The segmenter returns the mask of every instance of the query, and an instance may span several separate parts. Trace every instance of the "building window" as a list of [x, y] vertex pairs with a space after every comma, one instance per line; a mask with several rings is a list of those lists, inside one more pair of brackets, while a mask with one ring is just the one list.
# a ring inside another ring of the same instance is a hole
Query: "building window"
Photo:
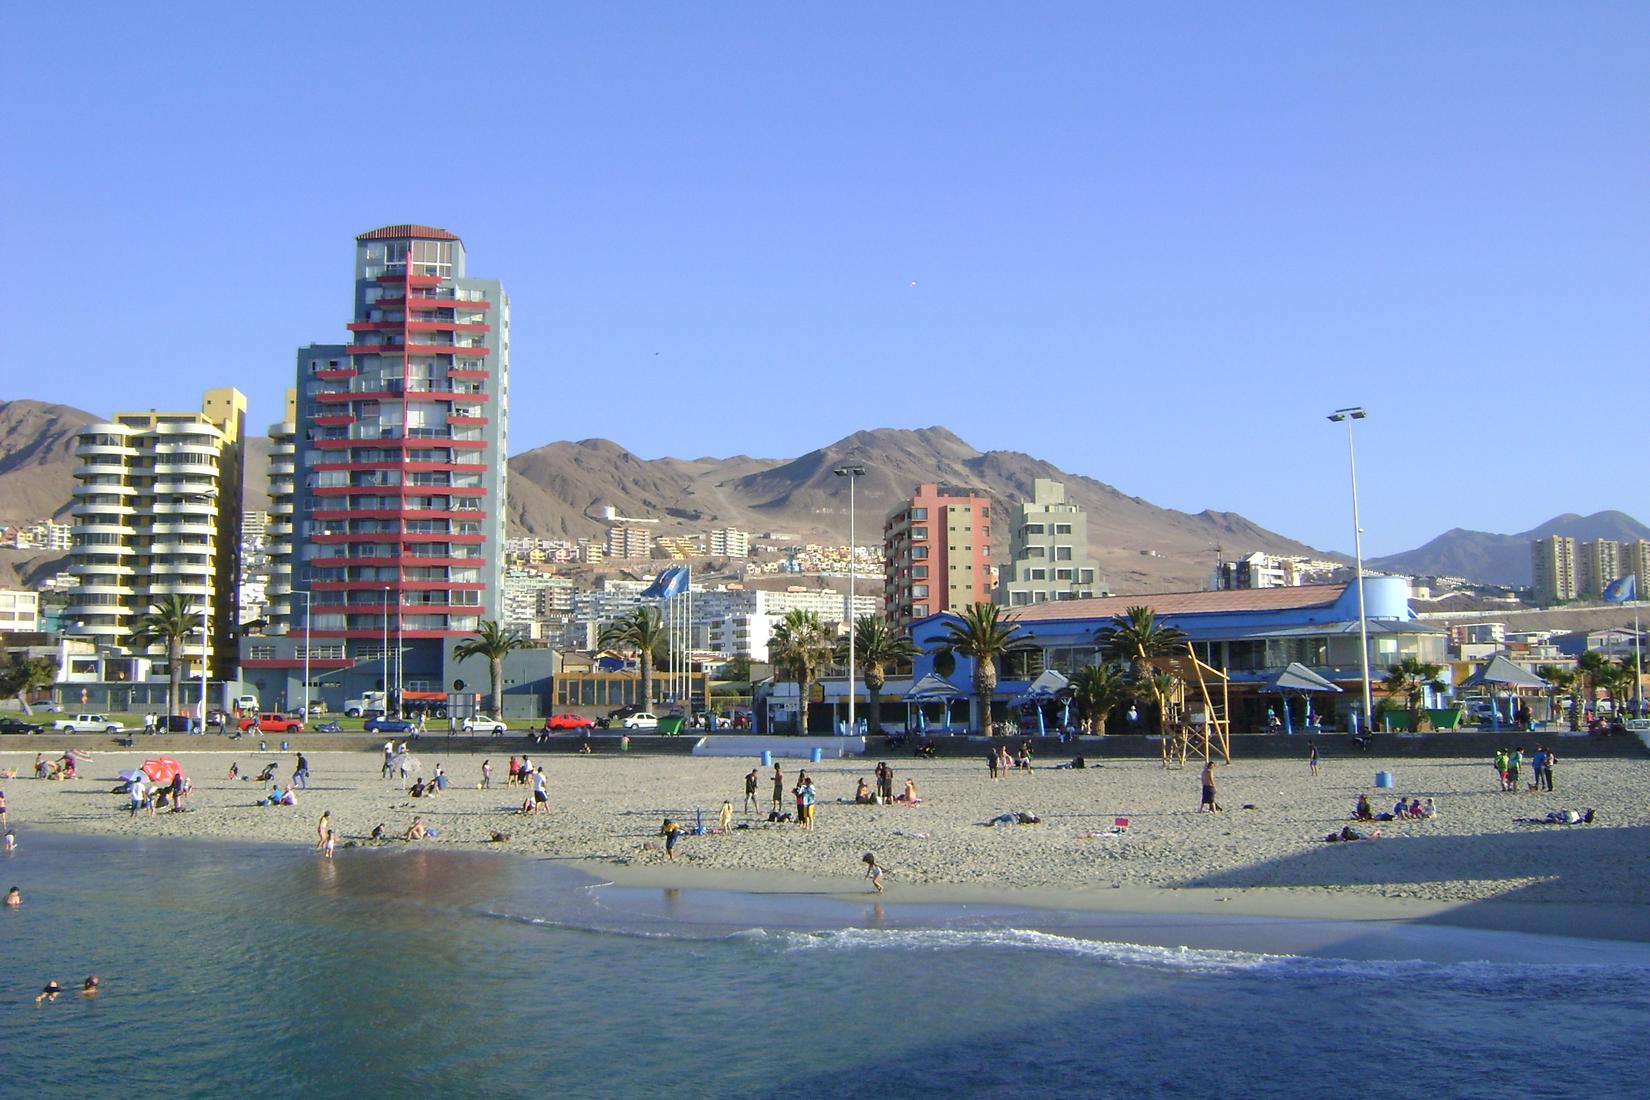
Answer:
[[1021, 606], [1029, 603], [1029, 594], [1024, 591], [1015, 591], [1010, 593], [1010, 601], [1012, 606]]
[[1041, 535], [1045, 533], [1045, 525], [1041, 523], [1028, 523], [1024, 525], [1023, 533], [1029, 535]]
[[1068, 568], [1062, 568], [1055, 571], [1055, 578], [1058, 580], [1069, 581], [1073, 579], [1073, 571]]
[[926, 527], [913, 527], [910, 533], [910, 537], [914, 540], [927, 539], [928, 535], [928, 531]]
[[1045, 548], [1041, 546], [1028, 546], [1023, 548], [1021, 556], [1024, 559], [1041, 559], [1045, 557]]
[[1079, 571], [1079, 579], [1081, 583], [1090, 584], [1094, 582], [1094, 570], [1085, 568]]
[[924, 507], [915, 507], [910, 510], [909, 520], [926, 520], [928, 517], [928, 510]]
[[1072, 547], [1068, 546], [1058, 546], [1054, 548], [1054, 556], [1055, 560], [1064, 561], [1068, 561], [1072, 560]]
[[1072, 525], [1068, 523], [1056, 523], [1054, 526], [1054, 533], [1057, 535], [1070, 535], [1072, 532]]
[[1039, 567], [1028, 570], [1028, 578], [1031, 580], [1045, 580], [1047, 576], [1047, 571], [1043, 568]]

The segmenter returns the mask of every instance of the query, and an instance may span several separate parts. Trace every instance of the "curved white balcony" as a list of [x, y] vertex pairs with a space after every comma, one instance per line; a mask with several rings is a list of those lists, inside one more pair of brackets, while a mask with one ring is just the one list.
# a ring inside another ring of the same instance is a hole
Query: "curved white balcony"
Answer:
[[93, 456], [109, 456], [121, 458], [136, 457], [139, 453], [137, 448], [128, 444], [79, 441], [74, 449], [73, 453], [76, 458], [83, 458]]
[[79, 535], [110, 535], [126, 537], [135, 536], [136, 532], [134, 528], [122, 522], [107, 522], [86, 521], [74, 524], [74, 534]]

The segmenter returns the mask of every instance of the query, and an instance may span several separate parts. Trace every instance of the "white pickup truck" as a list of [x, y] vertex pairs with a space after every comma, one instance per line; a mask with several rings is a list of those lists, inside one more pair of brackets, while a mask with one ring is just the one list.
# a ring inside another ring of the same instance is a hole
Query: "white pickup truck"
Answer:
[[53, 731], [74, 732], [119, 732], [122, 728], [121, 724], [100, 714], [82, 713], [72, 717], [55, 720], [52, 725]]

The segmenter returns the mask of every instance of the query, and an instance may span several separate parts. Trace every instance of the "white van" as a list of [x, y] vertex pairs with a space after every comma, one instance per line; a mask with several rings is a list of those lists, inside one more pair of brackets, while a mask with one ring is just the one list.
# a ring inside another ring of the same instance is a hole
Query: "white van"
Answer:
[[243, 714], [256, 714], [260, 709], [258, 698], [254, 695], [239, 695], [235, 701], [235, 707]]

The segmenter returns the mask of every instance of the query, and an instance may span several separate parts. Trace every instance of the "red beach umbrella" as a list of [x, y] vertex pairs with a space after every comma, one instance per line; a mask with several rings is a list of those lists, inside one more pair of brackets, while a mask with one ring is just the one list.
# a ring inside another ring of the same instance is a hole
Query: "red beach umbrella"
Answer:
[[163, 783], [168, 783], [178, 774], [182, 771], [181, 766], [175, 759], [168, 755], [146, 760], [140, 767], [152, 782]]

